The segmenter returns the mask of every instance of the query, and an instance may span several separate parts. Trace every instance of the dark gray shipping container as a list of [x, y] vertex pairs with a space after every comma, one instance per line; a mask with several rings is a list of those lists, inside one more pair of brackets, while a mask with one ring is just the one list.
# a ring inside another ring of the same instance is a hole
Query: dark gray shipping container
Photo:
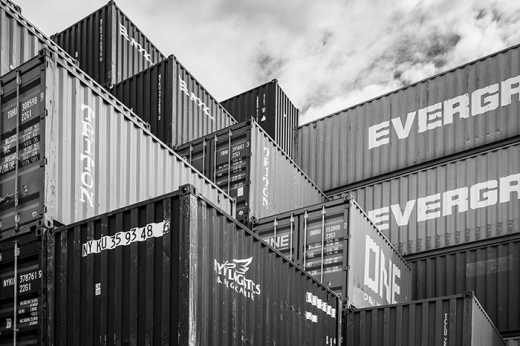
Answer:
[[107, 4], [61, 32], [53, 35], [52, 39], [74, 58], [79, 61], [80, 68], [86, 72], [104, 87], [109, 87], [131, 76], [164, 59], [164, 56], [128, 17], [121, 10], [114, 1], [110, 0]]
[[506, 344], [506, 346], [520, 346], [520, 337], [512, 337], [510, 338], [505, 338], [504, 340]]
[[344, 346], [372, 346], [376, 345], [395, 346], [439, 346], [505, 346], [505, 343], [477, 299], [471, 294], [464, 294], [433, 299], [412, 301], [408, 303], [384, 306], [358, 310], [345, 311], [344, 324]]
[[520, 297], [518, 293], [518, 287], [520, 287], [520, 234], [509, 235], [412, 255], [406, 257], [412, 267], [412, 299], [421, 299], [454, 294], [471, 290], [475, 292], [477, 297], [497, 327], [504, 336], [520, 335]]
[[38, 220], [53, 220], [67, 224], [177, 190], [180, 185], [192, 184], [209, 199], [231, 215], [235, 212], [235, 201], [184, 160], [170, 148], [153, 136], [139, 118], [98, 85], [69, 60], [63, 59], [50, 50], [44, 49], [39, 56], [23, 64], [0, 78], [1, 93], [0, 98], [0, 239], [18, 231]]
[[173, 147], [183, 144], [234, 124], [237, 122], [223, 106], [218, 103], [211, 95], [173, 55], [161, 62], [117, 84], [111, 91], [118, 99], [130, 108], [151, 126], [151, 131], [164, 142]]
[[292, 158], [296, 158], [296, 132], [298, 127], [299, 115], [299, 110], [291, 101], [281, 87], [276, 79], [228, 99], [221, 103], [238, 121], [246, 121], [252, 118], [256, 120], [262, 127], [282, 148]]
[[447, 156], [476, 149], [489, 144], [520, 136], [520, 46], [515, 46], [416, 83], [302, 126], [298, 131], [299, 158], [297, 162], [308, 175], [325, 191], [341, 188], [351, 188], [357, 184], [366, 184], [372, 180], [412, 167], [416, 170]]
[[[20, 273], [32, 272], [39, 273], [31, 276], [31, 295], [21, 292], [27, 275], [20, 274], [19, 304], [32, 298], [40, 299], [41, 306], [33, 302], [34, 311], [44, 317], [35, 323], [30, 333], [20, 326], [18, 342], [39, 339], [46, 345], [91, 345], [95, 344], [150, 345], [338, 345], [337, 317], [341, 308], [337, 296], [263, 242], [252, 232], [215, 207], [210, 202], [195, 194], [190, 186], [184, 186], [180, 191], [67, 226], [35, 235], [40, 241], [25, 243], [17, 237], [21, 251], [19, 258]], [[5, 318], [12, 318], [13, 289], [0, 297]], [[5, 282], [12, 282], [13, 263], [7, 251], [1, 274]], [[4, 328], [1, 341], [12, 339], [12, 329]], [[47, 250], [39, 260], [37, 255], [24, 259], [42, 248]], [[14, 242], [5, 240], [1, 243], [6, 249]], [[25, 316], [19, 309], [18, 320], [23, 320]]]
[[414, 253], [512, 233], [520, 231], [520, 144], [516, 143], [452, 161], [371, 184], [348, 191], [367, 213], [375, 225], [387, 235], [392, 243], [403, 253]]
[[392, 246], [387, 239], [369, 220], [367, 216], [355, 201], [346, 199], [314, 205], [258, 220], [253, 228], [255, 233], [290, 259], [303, 267], [310, 274], [341, 296], [347, 305], [359, 308], [371, 306], [405, 302], [411, 298], [411, 272], [405, 260]]
[[241, 221], [247, 223], [252, 220], [277, 214], [288, 210], [322, 202], [325, 198], [322, 192], [260, 126], [257, 122], [252, 120], [237, 124], [176, 148], [177, 152], [196, 168], [223, 190], [236, 199], [237, 205], [237, 218]]

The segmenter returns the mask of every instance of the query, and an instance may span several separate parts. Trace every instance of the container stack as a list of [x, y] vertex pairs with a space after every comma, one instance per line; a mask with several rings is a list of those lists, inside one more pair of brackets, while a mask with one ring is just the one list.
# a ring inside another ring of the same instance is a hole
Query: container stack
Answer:
[[7, 0], [0, 0], [0, 112], [0, 345], [78, 345], [82, 344], [161, 345], [447, 345], [520, 345], [520, 300], [516, 292], [520, 277], [520, 47], [514, 47], [297, 128], [299, 112], [275, 80], [220, 103], [173, 55], [165, 56], [113, 1], [50, 39], [21, 15], [21, 8]]
[[[245, 202], [239, 198], [241, 214], [263, 217], [297, 206], [322, 202], [324, 195], [256, 123], [238, 123], [173, 56], [165, 58], [113, 1], [50, 39], [22, 16], [20, 8], [5, 0], [0, 0], [2, 28], [9, 28], [0, 35], [2, 54], [0, 61], [1, 106], [0, 235], [0, 345], [74, 345], [100, 342], [118, 344], [149, 345], [225, 344], [338, 345], [340, 341], [341, 302], [337, 295], [237, 221], [237, 200], [222, 189], [241, 183], [232, 173], [237, 166], [236, 153], [217, 166], [230, 174], [216, 181], [178, 155], [172, 148], [219, 132], [240, 133], [244, 161], [248, 161], [247, 191], [252, 191]], [[282, 192], [275, 176], [280, 170], [286, 174]], [[279, 203], [280, 192], [287, 196]], [[254, 155], [244, 148], [255, 148]]]
[[520, 280], [520, 252], [515, 243], [520, 227], [520, 81], [519, 46], [515, 46], [302, 126], [298, 130], [298, 164], [330, 198], [354, 198], [367, 213], [371, 221], [408, 260], [412, 268], [412, 299], [436, 299], [441, 296], [461, 294], [471, 289], [502, 335], [511, 338], [520, 336], [520, 303], [515, 292]]

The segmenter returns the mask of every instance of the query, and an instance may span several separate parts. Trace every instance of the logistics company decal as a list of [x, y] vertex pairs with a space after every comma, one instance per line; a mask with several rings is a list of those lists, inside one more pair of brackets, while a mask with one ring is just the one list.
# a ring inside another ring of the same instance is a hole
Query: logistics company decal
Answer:
[[196, 93], [192, 91], [188, 90], [188, 86], [185, 80], [183, 80], [179, 75], [179, 88], [182, 93], [183, 93], [189, 98], [191, 102], [195, 103], [199, 108], [209, 119], [213, 120], [215, 119], [213, 115], [211, 114], [210, 109], [200, 97], [198, 97]]
[[90, 106], [82, 104], [81, 109], [82, 116], [81, 121], [81, 151], [80, 156], [81, 166], [80, 179], [81, 185], [79, 190], [81, 202], [86, 203], [92, 208], [94, 207], [94, 189], [95, 183], [94, 176], [95, 160], [94, 156], [95, 140], [95, 115], [94, 111]]
[[221, 263], [219, 263], [215, 258], [214, 263], [214, 269], [217, 279], [217, 283], [231, 289], [249, 299], [254, 301], [256, 296], [261, 295], [261, 285], [246, 277], [246, 275], [253, 260], [253, 257], [248, 257], [250, 258], [227, 260]]
[[462, 120], [467, 120], [473, 117], [485, 114], [511, 104], [515, 98], [515, 102], [520, 99], [520, 76], [516, 76], [498, 83], [492, 84], [476, 90], [471, 93], [466, 93], [408, 113], [404, 120], [400, 117], [396, 117], [369, 127], [368, 132], [368, 150], [387, 145], [396, 137], [399, 141], [408, 138], [413, 130], [419, 134], [449, 125], [453, 124], [455, 118], [457, 117]]
[[143, 56], [146, 61], [152, 64], [153, 62], [151, 55], [140, 43], [128, 34], [128, 30], [127, 29], [124, 25], [120, 23], [119, 26], [120, 31], [119, 29], [120, 34], [125, 40], [129, 42], [131, 47], [133, 47]]

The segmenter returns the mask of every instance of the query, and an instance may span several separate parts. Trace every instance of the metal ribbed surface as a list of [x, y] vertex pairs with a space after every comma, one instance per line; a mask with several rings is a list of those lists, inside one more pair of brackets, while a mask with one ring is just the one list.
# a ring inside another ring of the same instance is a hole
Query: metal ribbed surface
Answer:
[[412, 295], [414, 299], [420, 299], [453, 294], [473, 290], [479, 300], [500, 331], [505, 334], [520, 334], [520, 298], [517, 293], [520, 285], [520, 234], [515, 234], [497, 238], [419, 254], [406, 257], [412, 268]]
[[[516, 46], [399, 90], [300, 127], [298, 131], [299, 142], [299, 164], [324, 191], [338, 188], [411, 166], [424, 164], [430, 161], [508, 138], [520, 135], [520, 107], [517, 84], [520, 80], [520, 48]], [[471, 103], [470, 112], [462, 116], [447, 111], [439, 115], [438, 110], [443, 104], [444, 110], [455, 109], [457, 103], [449, 107], [447, 102], [460, 95], [466, 95], [465, 100]], [[372, 127], [375, 147], [370, 148], [370, 127]]]
[[[198, 192], [203, 194], [229, 214], [234, 215], [234, 201], [208, 179], [198, 172], [164, 144], [159, 141], [135, 119], [135, 115], [113, 104], [102, 89], [88, 88], [85, 80], [68, 68], [65, 62], [46, 51], [42, 56], [34, 59], [2, 78], [4, 93], [2, 115], [6, 127], [2, 128], [2, 134], [7, 133], [3, 148], [10, 148], [9, 155], [2, 158], [2, 168], [9, 167], [0, 177], [2, 196], [1, 212], [3, 229], [12, 228], [17, 214], [21, 218], [20, 223], [27, 223], [44, 215], [51, 219], [67, 224], [175, 190], [181, 185], [189, 183], [197, 187]], [[19, 154], [16, 150], [16, 117], [17, 101], [22, 109], [21, 117]], [[19, 204], [15, 205], [14, 195], [17, 182], [19, 187], [18, 192]], [[21, 79], [21, 85], [15, 84], [18, 72]], [[18, 156], [19, 162], [18, 172], [14, 163]]]
[[43, 46], [43, 42], [42, 38], [35, 35], [35, 30], [31, 26], [19, 13], [12, 3], [8, 1], [2, 0], [0, 4], [0, 75], [2, 75], [26, 61], [34, 57]]
[[520, 144], [515, 144], [483, 153], [375, 183], [349, 192], [368, 213], [372, 220], [389, 238], [394, 245], [404, 253], [413, 253], [520, 231]]
[[164, 59], [163, 55], [138, 28], [116, 5], [114, 1], [109, 1], [106, 5], [92, 13], [63, 31], [54, 35], [52, 39], [56, 42], [68, 53], [79, 61], [80, 67], [104, 87], [109, 87], [127, 78]]
[[520, 337], [513, 337], [511, 338], [506, 338], [505, 340], [506, 346], [519, 346], [520, 344]]
[[355, 202], [336, 200], [291, 211], [257, 220], [252, 230], [268, 243], [280, 251], [284, 256], [305, 268], [308, 273], [340, 295], [349, 306], [363, 307], [409, 301], [411, 294], [411, 272], [405, 261], [376, 228], [369, 222], [368, 218]]
[[295, 208], [300, 208], [304, 206], [321, 202], [325, 197], [316, 186], [290, 158], [265, 132], [255, 121], [251, 120], [230, 127], [176, 148], [177, 152], [233, 197], [237, 198], [237, 217], [242, 221], [247, 223], [254, 218], [262, 218]]
[[345, 324], [344, 345], [369, 346], [375, 345], [396, 346], [435, 346], [439, 345], [454, 346], [505, 346], [504, 342], [476, 299], [470, 295], [460, 295], [428, 300], [413, 301], [408, 303], [353, 311], [346, 311], [344, 320]]
[[287, 96], [276, 79], [272, 81], [262, 85], [226, 100], [222, 101], [222, 105], [239, 121], [247, 121], [252, 118], [256, 120], [262, 127], [283, 149], [292, 158], [296, 158], [296, 132], [298, 125], [299, 111]]
[[[49, 266], [50, 299], [49, 312], [55, 314], [55, 319], [50, 322], [55, 335], [49, 335], [51, 345], [75, 345], [96, 343], [100, 340], [108, 340], [115, 344], [149, 345], [236, 345], [240, 344], [313, 345], [332, 345], [337, 336], [336, 321], [338, 302], [334, 295], [266, 246], [248, 230], [192, 194], [181, 195], [175, 194], [138, 205], [59, 230], [51, 234]], [[144, 227], [153, 223], [153, 236], [141, 241], [129, 239], [126, 246], [108, 246], [89, 253], [88, 241], [122, 232], [131, 231], [133, 227]], [[314, 296], [314, 305], [306, 300]], [[226, 284], [236, 285], [236, 290]], [[165, 220], [170, 226], [164, 227]]]
[[237, 122], [211, 95], [179, 62], [173, 55], [165, 60], [118, 84], [112, 89], [112, 93], [151, 126], [151, 131], [164, 142], [174, 147], [188, 142], [229, 126]]

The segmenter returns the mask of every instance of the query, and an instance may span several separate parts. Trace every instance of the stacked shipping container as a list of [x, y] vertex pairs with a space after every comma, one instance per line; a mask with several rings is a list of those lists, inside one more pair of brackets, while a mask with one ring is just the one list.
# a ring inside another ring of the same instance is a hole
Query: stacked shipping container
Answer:
[[110, 0], [106, 5], [59, 33], [53, 35], [52, 39], [73, 57], [79, 61], [80, 68], [92, 77], [104, 87], [108, 88], [164, 59], [164, 56], [127, 16], [116, 5], [114, 1]]
[[150, 124], [152, 132], [164, 142], [172, 147], [180, 145], [227, 127], [237, 122], [187, 70], [180, 63], [173, 55], [161, 62], [126, 80], [114, 86], [112, 93], [120, 100]]
[[293, 158], [296, 158], [296, 133], [298, 125], [299, 115], [299, 110], [291, 101], [282, 89], [276, 79], [267, 83], [235, 96], [222, 102], [222, 104], [234, 117], [240, 121], [247, 121], [252, 118], [278, 143], [287, 154]]
[[246, 223], [252, 220], [277, 214], [287, 210], [321, 202], [324, 198], [323, 194], [282, 149], [269, 137], [256, 121], [251, 120], [227, 128], [181, 146], [176, 149], [177, 152], [225, 191], [237, 199], [237, 218]]
[[[12, 318], [13, 302], [5, 299], [14, 292], [13, 270], [18, 270], [19, 284], [16, 291], [18, 312], [16, 320], [20, 343], [54, 345], [77, 345], [98, 344], [101, 340], [115, 344], [148, 345], [222, 345], [236, 344], [319, 345], [338, 345], [338, 333], [336, 317], [342, 307], [335, 295], [262, 241], [250, 231], [194, 192], [192, 186], [184, 186], [180, 191], [67, 226], [11, 239], [1, 243], [0, 277], [4, 284], [0, 304], [3, 326], [15, 324]], [[12, 327], [0, 331], [0, 345], [12, 343]], [[15, 244], [21, 250], [16, 268], [13, 255]]]
[[59, 57], [50, 50], [43, 50], [40, 55], [0, 78], [3, 91], [1, 98], [2, 124], [0, 128], [2, 137], [0, 188], [1, 193], [0, 214], [2, 236], [6, 236], [7, 230], [18, 232], [18, 227], [43, 218], [67, 224], [134, 203], [177, 189], [182, 184], [191, 183], [229, 214], [234, 214], [234, 201], [221, 190], [153, 136], [137, 121], [135, 115], [119, 105], [113, 103], [104, 90], [89, 83], [89, 79], [66, 60]]
[[347, 305], [359, 308], [377, 305], [404, 302], [410, 300], [411, 274], [410, 269], [403, 258], [390, 244], [386, 238], [369, 220], [367, 216], [353, 200], [336, 200], [299, 209], [257, 220], [253, 229], [259, 236], [281, 252], [289, 259], [299, 264], [318, 280], [329, 287], [344, 299]]

